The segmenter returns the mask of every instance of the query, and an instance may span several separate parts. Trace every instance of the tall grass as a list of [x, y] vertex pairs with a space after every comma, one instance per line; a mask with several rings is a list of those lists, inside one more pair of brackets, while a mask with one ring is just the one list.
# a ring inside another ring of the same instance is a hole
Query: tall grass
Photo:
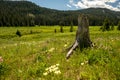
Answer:
[[[69, 32], [69, 27], [65, 26], [64, 28], [63, 26], [64, 33], [60, 33], [59, 30], [59, 26], [52, 26], [54, 27], [48, 26], [42, 26], [40, 27], [29, 27], [31, 28], [25, 27], [1, 27], [0, 30], [0, 55], [3, 59], [3, 60], [0, 64], [0, 79], [3, 80], [55, 80], [119, 80], [120, 78], [120, 36], [120, 32], [115, 29], [114, 31], [110, 31], [104, 32], [99, 31], [99, 27], [90, 27], [90, 35], [91, 39], [96, 45], [95, 47], [87, 49], [85, 49], [81, 52], [78, 48], [77, 50], [73, 52], [73, 54], [69, 60], [66, 60], [65, 57], [67, 52], [66, 49], [67, 48], [74, 42], [75, 36], [75, 30], [78, 28], [74, 26], [74, 32]], [[61, 72], [58, 74], [54, 73], [55, 67], [53, 67], [54, 70], [49, 72], [49, 70], [47, 75], [43, 75], [46, 71], [46, 69], [51, 67], [52, 66], [57, 65], [55, 64], [59, 64], [58, 69]], [[16, 32], [17, 30], [21, 31], [22, 35], [21, 37], [17, 37]], [[56, 33], [54, 33], [54, 29], [56, 29]]]

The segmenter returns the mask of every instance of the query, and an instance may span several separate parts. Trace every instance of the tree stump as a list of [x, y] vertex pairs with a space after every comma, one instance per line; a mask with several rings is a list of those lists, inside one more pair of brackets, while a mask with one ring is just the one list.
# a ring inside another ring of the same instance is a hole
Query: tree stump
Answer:
[[75, 41], [71, 47], [70, 47], [68, 52], [66, 56], [67, 60], [73, 52], [73, 50], [74, 50], [78, 47], [79, 47], [81, 51], [84, 47], [85, 48], [91, 47], [92, 43], [90, 39], [89, 30], [89, 23], [88, 19], [86, 15], [81, 14], [81, 15], [78, 16], [78, 28], [76, 32], [76, 36]]

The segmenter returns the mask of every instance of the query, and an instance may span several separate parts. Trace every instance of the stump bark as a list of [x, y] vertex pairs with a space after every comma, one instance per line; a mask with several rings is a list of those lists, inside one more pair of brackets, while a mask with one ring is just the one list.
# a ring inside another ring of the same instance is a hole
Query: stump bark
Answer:
[[76, 32], [76, 36], [75, 41], [71, 47], [70, 47], [68, 52], [66, 56], [67, 60], [73, 52], [73, 49], [74, 51], [77, 47], [80, 48], [81, 51], [84, 47], [85, 48], [91, 47], [92, 43], [90, 39], [89, 30], [89, 23], [88, 19], [86, 15], [81, 14], [81, 15], [78, 16], [78, 28]]

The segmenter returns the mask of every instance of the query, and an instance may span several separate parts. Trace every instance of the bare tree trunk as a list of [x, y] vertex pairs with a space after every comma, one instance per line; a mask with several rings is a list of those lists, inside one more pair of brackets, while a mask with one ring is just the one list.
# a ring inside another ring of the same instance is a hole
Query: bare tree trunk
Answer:
[[78, 28], [76, 32], [76, 37], [75, 41], [71, 47], [70, 47], [68, 52], [66, 56], [67, 60], [69, 58], [73, 51], [74, 50], [78, 47], [79, 47], [81, 51], [84, 47], [85, 48], [91, 47], [92, 43], [90, 39], [89, 32], [89, 22], [87, 18], [88, 17], [82, 14], [78, 17]]

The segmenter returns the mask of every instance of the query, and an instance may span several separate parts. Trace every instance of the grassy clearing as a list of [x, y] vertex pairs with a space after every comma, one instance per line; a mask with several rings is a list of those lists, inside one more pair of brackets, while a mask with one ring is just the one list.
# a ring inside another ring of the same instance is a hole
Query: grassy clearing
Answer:
[[[67, 52], [64, 50], [68, 47], [74, 42], [75, 36], [76, 27], [74, 27], [74, 32], [69, 32], [69, 27], [64, 27], [64, 33], [60, 33], [59, 31], [59, 27], [57, 26], [52, 27], [48, 26], [47, 27], [43, 26], [39, 27], [1, 27], [0, 30], [0, 56], [2, 56], [4, 62], [0, 62], [0, 79], [3, 80], [55, 80], [105, 80], [119, 80], [120, 78], [120, 32], [116, 30], [112, 31], [104, 32], [99, 31], [99, 27], [90, 27], [90, 35], [91, 39], [97, 46], [93, 48], [89, 49], [85, 49], [81, 52], [79, 49], [75, 51], [69, 60], [66, 60], [65, 57]], [[20, 30], [22, 34], [22, 37], [20, 37], [15, 34], [17, 30]], [[54, 33], [54, 29], [56, 29], [58, 33]], [[56, 67], [53, 65], [56, 65], [58, 64], [60, 65]], [[47, 72], [47, 75], [44, 74]]]

